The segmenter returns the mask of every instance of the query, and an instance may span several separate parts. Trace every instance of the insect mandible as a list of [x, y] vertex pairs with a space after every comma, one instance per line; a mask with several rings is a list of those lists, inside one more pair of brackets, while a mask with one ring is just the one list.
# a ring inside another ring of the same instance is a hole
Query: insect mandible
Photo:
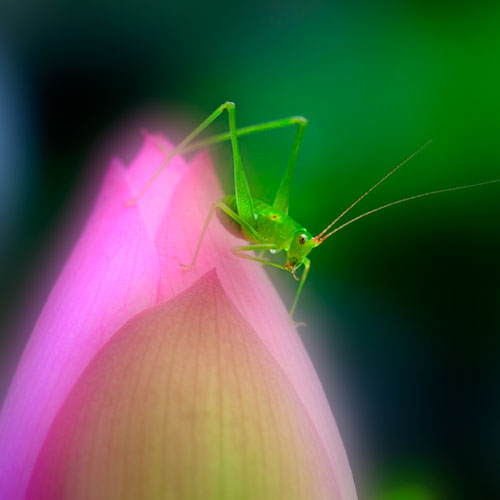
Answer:
[[[308, 122], [305, 118], [297, 116], [263, 123], [238, 129], [236, 125], [235, 104], [228, 101], [221, 105], [167, 155], [164, 161], [148, 182], [136, 196], [125, 203], [126, 207], [132, 205], [143, 195], [174, 156], [193, 151], [231, 139], [233, 153], [235, 194], [225, 196], [212, 204], [206, 219], [191, 263], [182, 267], [188, 270], [194, 268], [207, 228], [215, 212], [226, 229], [253, 244], [231, 248], [233, 255], [285, 270], [291, 273], [296, 280], [300, 281], [289, 315], [291, 321], [310, 268], [311, 262], [308, 256], [312, 250], [323, 243], [327, 238], [348, 225], [366, 216], [394, 205], [426, 196], [500, 182], [500, 179], [428, 192], [395, 201], [368, 211], [334, 228], [335, 224], [367, 195], [429, 144], [429, 140], [408, 157], [391, 170], [347, 208], [315, 237], [310, 232], [288, 215], [288, 209], [292, 177], [299, 149]], [[238, 141], [238, 137], [254, 133], [297, 125], [297, 130], [288, 164], [272, 205], [252, 197], [242, 163]], [[229, 131], [204, 139], [195, 141], [196, 137], [224, 112], [227, 109], [229, 120]], [[281, 265], [250, 253], [254, 251], [286, 252], [286, 262]], [[302, 265], [304, 269], [300, 278], [295, 275], [297, 271]]]

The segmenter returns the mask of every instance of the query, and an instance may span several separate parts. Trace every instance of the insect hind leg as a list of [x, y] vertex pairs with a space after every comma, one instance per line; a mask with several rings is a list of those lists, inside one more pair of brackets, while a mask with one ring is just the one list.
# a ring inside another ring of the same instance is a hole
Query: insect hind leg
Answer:
[[[138, 193], [136, 196], [128, 200], [124, 204], [124, 206], [133, 206], [144, 194], [154, 182], [161, 172], [168, 164], [172, 158], [184, 151], [187, 146], [192, 143], [195, 138], [213, 122], [216, 118], [222, 114], [224, 110], [228, 110], [230, 115], [234, 114], [234, 103], [228, 101], [221, 105], [210, 115], [170, 152], [165, 159], [146, 184]], [[235, 148], [233, 143], [233, 152], [235, 156], [239, 156], [239, 151], [237, 147]]]

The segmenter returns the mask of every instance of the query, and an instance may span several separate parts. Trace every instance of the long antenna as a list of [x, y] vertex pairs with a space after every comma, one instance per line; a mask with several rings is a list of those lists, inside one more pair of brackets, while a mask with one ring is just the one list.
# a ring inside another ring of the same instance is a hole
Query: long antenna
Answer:
[[390, 203], [371, 210], [358, 216], [339, 226], [326, 235], [321, 238], [317, 237], [313, 238], [317, 241], [317, 245], [321, 244], [325, 239], [354, 222], [366, 216], [387, 208], [392, 206], [398, 204], [419, 198], [446, 192], [459, 190], [472, 188], [500, 182], [500, 179], [488, 181], [474, 184], [444, 189], [429, 192], [409, 197], [399, 200]]
[[413, 153], [395, 167], [390, 171], [368, 190], [346, 209], [330, 224], [319, 234], [315, 238], [320, 240], [323, 235], [326, 232], [337, 222], [355, 206], [365, 197], [378, 186], [390, 176], [420, 152], [433, 141], [433, 139], [429, 139]]

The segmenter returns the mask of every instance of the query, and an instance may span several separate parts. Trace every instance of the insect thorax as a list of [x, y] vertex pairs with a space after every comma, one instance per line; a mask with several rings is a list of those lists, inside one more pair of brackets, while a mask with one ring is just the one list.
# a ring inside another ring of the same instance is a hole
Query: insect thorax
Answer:
[[[272, 243], [276, 245], [278, 250], [287, 250], [291, 240], [295, 233], [303, 227], [288, 216], [278, 211], [267, 203], [254, 198], [253, 201], [256, 218], [253, 227], [262, 238], [258, 241], [254, 238], [232, 218], [221, 210], [217, 209], [217, 214], [219, 219], [226, 229], [232, 234], [238, 237], [254, 243]], [[228, 195], [221, 199], [221, 202], [227, 205], [234, 212], [238, 213], [235, 195]]]

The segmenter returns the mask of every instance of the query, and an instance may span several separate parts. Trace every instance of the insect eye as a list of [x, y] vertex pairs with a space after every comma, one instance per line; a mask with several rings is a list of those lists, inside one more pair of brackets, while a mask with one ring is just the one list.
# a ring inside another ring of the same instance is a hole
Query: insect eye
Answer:
[[303, 245], [307, 240], [307, 236], [305, 234], [301, 234], [298, 239], [299, 244]]

